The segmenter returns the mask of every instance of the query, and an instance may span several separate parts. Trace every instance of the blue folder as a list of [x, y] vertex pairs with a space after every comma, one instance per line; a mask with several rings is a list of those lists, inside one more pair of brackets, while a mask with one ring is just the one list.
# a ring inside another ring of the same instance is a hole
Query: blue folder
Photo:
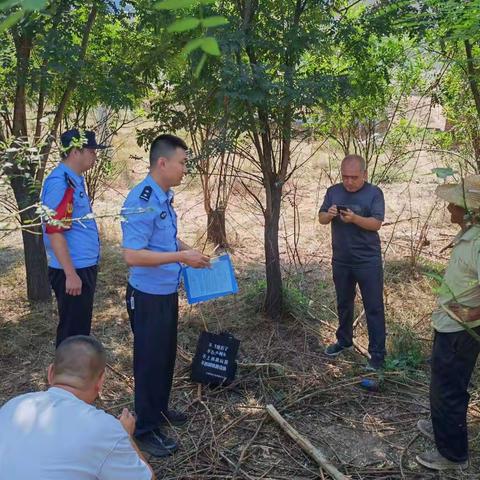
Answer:
[[192, 304], [236, 293], [238, 292], [238, 287], [230, 257], [227, 253], [211, 260], [211, 266], [207, 268], [198, 269], [190, 267], [184, 267], [183, 272], [184, 284], [187, 297], [188, 303]]

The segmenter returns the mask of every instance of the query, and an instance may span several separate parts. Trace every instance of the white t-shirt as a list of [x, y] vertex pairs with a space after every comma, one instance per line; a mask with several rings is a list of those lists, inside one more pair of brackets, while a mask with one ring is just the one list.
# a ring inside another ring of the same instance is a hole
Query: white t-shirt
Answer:
[[64, 389], [53, 387], [47, 391], [25, 394], [10, 400], [0, 410], [0, 480], [151, 480], [150, 470], [140, 458], [132, 446], [128, 435], [119, 421], [114, 417], [86, 403]]

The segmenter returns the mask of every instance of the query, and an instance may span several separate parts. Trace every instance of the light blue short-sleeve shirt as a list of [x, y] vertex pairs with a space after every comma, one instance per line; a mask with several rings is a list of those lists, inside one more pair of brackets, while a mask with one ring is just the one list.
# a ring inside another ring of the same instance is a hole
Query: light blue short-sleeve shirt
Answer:
[[[44, 182], [41, 198], [42, 204], [55, 211], [61, 202], [69, 185], [69, 180], [74, 189], [72, 219], [83, 219], [79, 221], [73, 221], [70, 228], [62, 233], [65, 237], [72, 262], [75, 268], [84, 268], [97, 265], [99, 261], [100, 251], [100, 244], [97, 226], [94, 218], [88, 218], [92, 213], [91, 203], [87, 193], [83, 176], [79, 175], [62, 162], [51, 172]], [[63, 268], [55, 255], [44, 225], [44, 243], [48, 258], [48, 263], [50, 267], [59, 269]]]
[[61, 388], [53, 387], [47, 391], [26, 394], [13, 398], [0, 409], [0, 479], [32, 480], [151, 480], [151, 472], [132, 446], [129, 436], [117, 418], [84, 402], [71, 393]]
[[[173, 192], [170, 190], [165, 193], [149, 174], [144, 180], [133, 188], [128, 195], [122, 209], [122, 216], [123, 248], [138, 250], [144, 249], [159, 252], [173, 252], [178, 251], [177, 233], [177, 218], [173, 205]], [[129, 283], [134, 288], [145, 293], [165, 295], [175, 293], [178, 289], [182, 267], [180, 263], [172, 263], [163, 265], [143, 267], [137, 266], [130, 267]]]

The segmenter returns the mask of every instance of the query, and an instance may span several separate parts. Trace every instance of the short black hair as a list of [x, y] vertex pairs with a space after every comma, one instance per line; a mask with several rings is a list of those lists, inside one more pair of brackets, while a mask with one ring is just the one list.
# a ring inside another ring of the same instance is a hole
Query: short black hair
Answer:
[[177, 148], [181, 148], [187, 151], [188, 147], [184, 140], [176, 136], [169, 134], [162, 134], [157, 137], [152, 143], [150, 149], [150, 166], [152, 167], [160, 157], [164, 157], [168, 158], [174, 153]]
[[55, 376], [65, 376], [78, 378], [84, 382], [88, 382], [97, 378], [105, 370], [106, 364], [106, 352], [102, 344], [95, 338], [91, 336], [79, 335], [69, 337], [61, 342], [55, 352], [54, 367]]

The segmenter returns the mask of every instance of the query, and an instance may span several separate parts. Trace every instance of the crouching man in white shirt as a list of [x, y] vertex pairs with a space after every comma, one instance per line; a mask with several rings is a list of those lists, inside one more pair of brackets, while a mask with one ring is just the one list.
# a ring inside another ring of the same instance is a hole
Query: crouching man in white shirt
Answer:
[[0, 409], [0, 477], [6, 479], [27, 480], [31, 479], [44, 480], [154, 480], [153, 471], [131, 440], [136, 420], [126, 408], [118, 419], [92, 406], [101, 391], [105, 377], [106, 355], [103, 346], [92, 337], [78, 335], [70, 337], [63, 341], [56, 350], [54, 363], [48, 368], [48, 379], [50, 387], [47, 391], [30, 393], [13, 398]]

